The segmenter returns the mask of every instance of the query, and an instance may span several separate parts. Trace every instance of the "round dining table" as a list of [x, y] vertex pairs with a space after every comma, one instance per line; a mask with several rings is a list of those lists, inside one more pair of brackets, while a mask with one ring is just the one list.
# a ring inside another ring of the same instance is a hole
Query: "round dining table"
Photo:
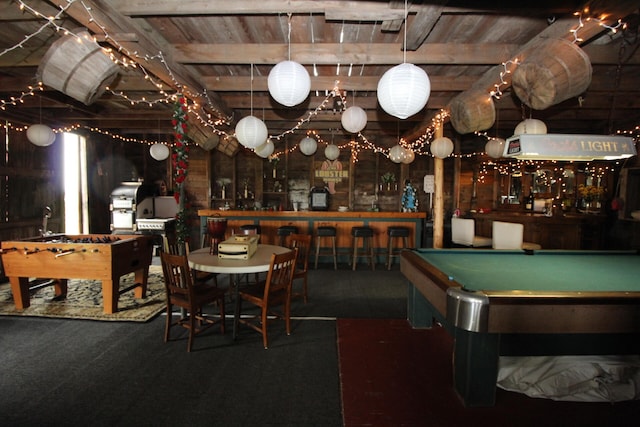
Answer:
[[236, 339], [240, 314], [239, 293], [239, 283], [237, 279], [238, 275], [265, 272], [269, 271], [272, 254], [282, 254], [292, 250], [289, 248], [275, 245], [259, 244], [255, 253], [247, 259], [239, 259], [221, 258], [216, 254], [210, 254], [210, 248], [207, 247], [190, 252], [188, 256], [189, 267], [193, 270], [221, 274], [228, 274], [230, 277], [230, 283], [235, 293], [235, 308], [234, 313], [233, 336], [234, 340]]

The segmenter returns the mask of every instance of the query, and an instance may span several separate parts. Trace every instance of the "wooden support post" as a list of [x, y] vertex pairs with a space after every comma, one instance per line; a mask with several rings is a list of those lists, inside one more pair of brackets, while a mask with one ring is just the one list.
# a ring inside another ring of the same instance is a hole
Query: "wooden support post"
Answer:
[[[435, 190], [434, 197], [433, 220], [433, 248], [443, 248], [444, 224], [444, 193], [443, 189], [444, 181], [444, 160], [434, 156], [434, 184]], [[441, 125], [435, 128], [434, 140], [443, 136], [443, 126]]]

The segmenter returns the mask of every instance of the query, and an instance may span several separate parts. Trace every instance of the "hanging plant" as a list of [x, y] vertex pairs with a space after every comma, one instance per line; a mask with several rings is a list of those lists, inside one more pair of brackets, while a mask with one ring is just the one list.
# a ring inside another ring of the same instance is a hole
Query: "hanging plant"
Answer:
[[189, 148], [187, 144], [187, 138], [186, 134], [188, 129], [187, 120], [187, 108], [186, 99], [181, 95], [175, 104], [172, 122], [174, 129], [174, 134], [175, 142], [173, 146], [172, 163], [174, 170], [174, 178], [176, 190], [174, 196], [179, 206], [176, 218], [176, 228], [178, 243], [185, 243], [189, 235], [188, 219], [187, 208], [185, 202], [185, 188], [189, 162], [188, 157]]

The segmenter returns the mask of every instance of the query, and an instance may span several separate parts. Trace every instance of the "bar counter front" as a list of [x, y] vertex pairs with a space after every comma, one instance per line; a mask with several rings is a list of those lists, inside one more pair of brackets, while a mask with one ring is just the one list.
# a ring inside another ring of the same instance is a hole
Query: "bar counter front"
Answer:
[[401, 255], [401, 271], [408, 280], [408, 318], [413, 327], [431, 327], [437, 322], [446, 328], [454, 340], [453, 359], [454, 374], [453, 385], [466, 406], [490, 406], [494, 404], [499, 361], [499, 356], [594, 355], [640, 354], [640, 254], [636, 251], [580, 251], [556, 250], [528, 252], [520, 251], [465, 249], [420, 249], [415, 251], [404, 251]]
[[257, 211], [253, 210], [241, 211], [225, 211], [210, 209], [202, 209], [197, 212], [200, 217], [201, 237], [207, 234], [207, 217], [218, 217], [227, 219], [227, 229], [225, 237], [229, 237], [233, 231], [238, 234], [241, 225], [252, 224], [261, 226], [261, 244], [278, 244], [277, 229], [282, 226], [297, 226], [300, 233], [316, 235], [318, 226], [332, 226], [336, 228], [336, 244], [339, 254], [346, 256], [351, 245], [351, 228], [355, 226], [370, 226], [374, 231], [373, 244], [377, 253], [387, 249], [387, 227], [392, 226], [403, 226], [410, 229], [410, 234], [408, 246], [412, 248], [420, 247], [426, 216], [426, 212], [386, 212], [352, 211], [343, 212], [329, 211]]

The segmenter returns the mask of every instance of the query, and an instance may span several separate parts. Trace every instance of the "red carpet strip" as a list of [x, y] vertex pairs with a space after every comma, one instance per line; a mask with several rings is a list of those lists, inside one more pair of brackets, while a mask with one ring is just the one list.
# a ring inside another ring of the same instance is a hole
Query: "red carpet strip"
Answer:
[[452, 388], [452, 339], [444, 329], [414, 330], [404, 319], [337, 319], [337, 330], [344, 427], [371, 426], [537, 426], [623, 426], [632, 425], [640, 419], [640, 401], [609, 403], [564, 402], [530, 398], [522, 394], [497, 389], [496, 406], [483, 408], [465, 408]]

